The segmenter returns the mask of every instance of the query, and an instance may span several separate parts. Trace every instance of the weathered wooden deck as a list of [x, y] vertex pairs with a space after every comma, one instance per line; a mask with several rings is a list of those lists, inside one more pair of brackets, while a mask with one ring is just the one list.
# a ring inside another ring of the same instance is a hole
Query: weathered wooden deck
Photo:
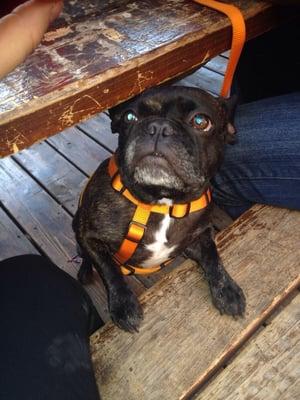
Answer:
[[[130, 400], [147, 400], [208, 399], [263, 399], [278, 400], [299, 398], [300, 388], [299, 355], [299, 295], [296, 289], [299, 284], [299, 262], [300, 220], [299, 213], [258, 206], [220, 234], [217, 240], [225, 264], [245, 290], [248, 301], [246, 317], [238, 321], [218, 315], [211, 305], [207, 285], [189, 260], [172, 271], [172, 266], [160, 273], [144, 278], [127, 278], [135, 291], [141, 296], [145, 311], [145, 320], [139, 334], [131, 335], [121, 332], [108, 322], [102, 331], [96, 333], [91, 340], [96, 376], [104, 399], [112, 400], [126, 397]], [[116, 147], [117, 137], [110, 134], [109, 118], [103, 113], [18, 153], [0, 160], [0, 259], [26, 253], [42, 253], [74, 277], [79, 265], [71, 259], [76, 253], [74, 236], [71, 227], [71, 221], [76, 209], [79, 195], [88, 178], [102, 160], [110, 155]], [[194, 74], [183, 79], [181, 83], [200, 87], [218, 94], [227, 59], [223, 54], [214, 59]], [[108, 321], [105, 290], [99, 279], [87, 288], [103, 321]], [[288, 229], [292, 224], [299, 227], [291, 239]], [[242, 347], [238, 355], [229, 365], [227, 360]], [[217, 221], [218, 226], [227, 226], [230, 220]], [[129, 346], [131, 350], [125, 357], [124, 352]], [[286, 301], [279, 311], [278, 306]]]

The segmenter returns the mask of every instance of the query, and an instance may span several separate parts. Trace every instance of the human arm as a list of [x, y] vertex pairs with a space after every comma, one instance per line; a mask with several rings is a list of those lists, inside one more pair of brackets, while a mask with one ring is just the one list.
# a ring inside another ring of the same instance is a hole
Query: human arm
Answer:
[[40, 42], [50, 23], [58, 16], [62, 9], [63, 4], [63, 0], [30, 0], [14, 9], [11, 13], [7, 15], [0, 20], [0, 52], [1, 56], [0, 69], [0, 79], [10, 72], [18, 65], [23, 62], [28, 55], [35, 49]]

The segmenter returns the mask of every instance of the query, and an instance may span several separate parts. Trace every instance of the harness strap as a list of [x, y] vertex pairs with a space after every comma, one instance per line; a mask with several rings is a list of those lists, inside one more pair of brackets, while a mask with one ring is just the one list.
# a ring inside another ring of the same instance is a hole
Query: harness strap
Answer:
[[201, 209], [205, 208], [211, 200], [211, 194], [209, 188], [206, 193], [199, 198], [189, 203], [179, 204], [175, 204], [171, 206], [166, 204], [155, 204], [151, 205], [147, 204], [141, 202], [132, 195], [129, 190], [125, 188], [121, 180], [115, 160], [114, 156], [112, 156], [109, 162], [108, 170], [109, 174], [112, 178], [112, 185], [115, 190], [119, 192], [131, 202], [136, 205], [146, 210], [150, 210], [152, 212], [163, 214], [168, 214], [174, 218], [183, 218], [191, 212], [199, 211]]
[[230, 90], [235, 70], [245, 41], [246, 35], [246, 29], [244, 20], [243, 16], [241, 12], [236, 6], [213, 0], [193, 0], [200, 4], [221, 12], [228, 16], [231, 22], [232, 28], [232, 35], [231, 50], [229, 60], [226, 71], [222, 87], [220, 94], [223, 97], [228, 97]]
[[164, 204], [146, 204], [141, 202], [132, 195], [124, 186], [121, 180], [117, 165], [114, 156], [109, 159], [108, 172], [112, 179], [112, 187], [136, 206], [134, 214], [129, 224], [126, 236], [122, 242], [119, 249], [114, 255], [114, 259], [119, 265], [123, 274], [127, 275], [132, 274], [149, 274], [158, 271], [172, 260], [168, 260], [161, 265], [148, 268], [139, 267], [128, 265], [127, 263], [135, 252], [144, 235], [147, 228], [147, 223], [152, 212], [163, 214], [168, 214], [173, 218], [182, 218], [192, 212], [198, 211], [206, 207], [211, 200], [211, 194], [209, 189], [198, 199], [189, 203], [183, 204], [175, 204], [172, 206]]

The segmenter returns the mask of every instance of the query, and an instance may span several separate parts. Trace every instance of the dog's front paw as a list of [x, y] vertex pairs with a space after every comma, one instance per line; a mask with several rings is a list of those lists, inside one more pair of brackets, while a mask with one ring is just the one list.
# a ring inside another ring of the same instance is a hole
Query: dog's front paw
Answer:
[[143, 311], [141, 306], [138, 300], [134, 294], [130, 291], [121, 292], [123, 293], [119, 293], [110, 297], [109, 304], [109, 309], [112, 320], [118, 327], [124, 330], [132, 333], [134, 332], [138, 332], [138, 329], [143, 318]]
[[211, 283], [210, 287], [212, 298], [213, 303], [220, 312], [221, 314], [225, 313], [234, 316], [241, 316], [245, 313], [246, 302], [244, 294], [242, 290], [227, 273], [221, 280], [215, 283]]

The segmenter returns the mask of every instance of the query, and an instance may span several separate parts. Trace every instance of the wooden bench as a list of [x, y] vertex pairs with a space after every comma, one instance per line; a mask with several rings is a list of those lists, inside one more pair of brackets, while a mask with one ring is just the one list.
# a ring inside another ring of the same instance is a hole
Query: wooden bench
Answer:
[[[187, 72], [204, 63], [214, 56], [230, 48], [231, 38], [231, 28], [228, 18], [188, 0], [122, 1], [114, 0], [106, 2], [83, 0], [65, 1], [65, 11], [45, 36], [43, 42], [25, 63], [0, 82], [0, 156], [11, 154], [70, 126], [139, 93], [145, 89], [166, 81]], [[243, 12], [246, 22], [248, 39], [274, 27], [282, 20], [282, 12], [267, 2], [262, 1], [232, 0]]]
[[[255, 206], [217, 236], [217, 243], [221, 256], [227, 269], [245, 291], [247, 302], [246, 317], [235, 320], [228, 316], [221, 316], [211, 303], [208, 287], [197, 267], [189, 260], [165, 277], [141, 296], [144, 312], [144, 320], [139, 333], [129, 335], [110, 323], [92, 336], [91, 343], [96, 377], [103, 400], [114, 400], [125, 398], [129, 400], [167, 400], [188, 399], [193, 394], [198, 393], [195, 399], [284, 399], [297, 399], [292, 394], [299, 393], [300, 376], [299, 369], [299, 333], [296, 328], [299, 323], [299, 309], [295, 309], [299, 301], [299, 295], [295, 302], [276, 318], [275, 322], [255, 339], [238, 358], [217, 377], [216, 381], [211, 382], [203, 392], [199, 390], [228, 360], [300, 284], [299, 246], [300, 240], [300, 212], [261, 206]], [[274, 385], [265, 397], [264, 384]], [[277, 337], [279, 342], [271, 348]], [[254, 355], [259, 352], [260, 359]], [[233, 391], [238, 395], [231, 397]], [[255, 397], [257, 391], [261, 396]], [[284, 377], [280, 376], [283, 369]]]
[[262, 328], [248, 346], [243, 349], [235, 360], [213, 381], [202, 391], [195, 396], [194, 400], [206, 400], [241, 399], [290, 400], [299, 398], [300, 388], [300, 373], [299, 369], [300, 349], [299, 339], [300, 319], [300, 295], [298, 294], [275, 318], [271, 318], [266, 326]]

